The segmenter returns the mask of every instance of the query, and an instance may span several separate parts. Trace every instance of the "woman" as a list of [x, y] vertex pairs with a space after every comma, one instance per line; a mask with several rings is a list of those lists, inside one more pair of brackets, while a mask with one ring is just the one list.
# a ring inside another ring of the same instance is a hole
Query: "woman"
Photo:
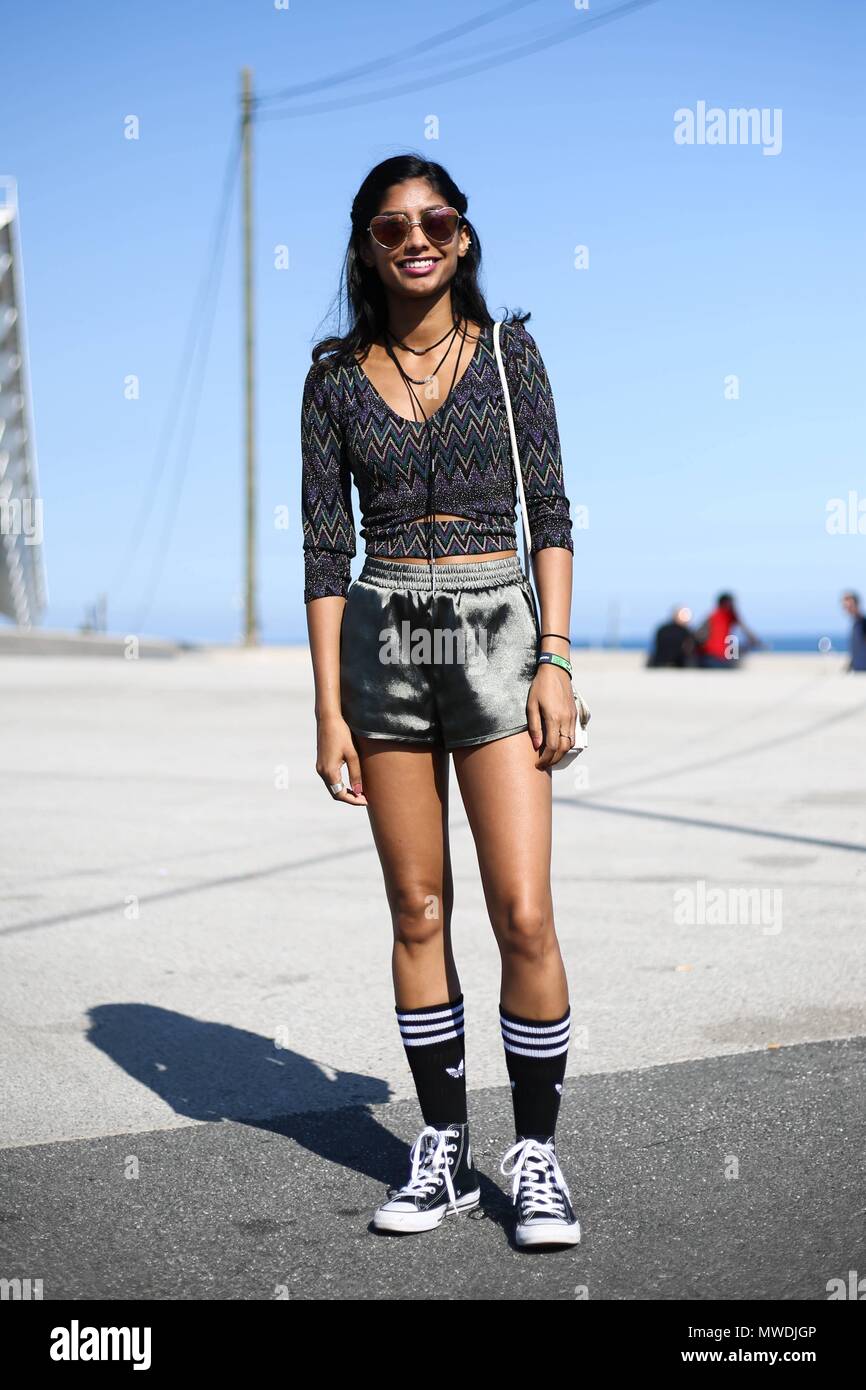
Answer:
[[[448, 1214], [471, 1211], [481, 1200], [467, 1124], [463, 999], [450, 934], [453, 891], [448, 839], [449, 753], [474, 839], [489, 915], [501, 955], [500, 1022], [513, 1098], [516, 1140], [500, 1167], [513, 1178], [517, 1245], [575, 1245], [581, 1234], [554, 1146], [570, 1033], [568, 988], [554, 925], [550, 886], [551, 768], [574, 743], [576, 708], [568, 660], [573, 547], [553, 400], [542, 359], [522, 317], [512, 315], [502, 329], [502, 345], [520, 450], [541, 614], [516, 556], [514, 478], [506, 412], [492, 344], [492, 320], [479, 287], [480, 239], [466, 217], [467, 199], [440, 165], [411, 154], [388, 159], [369, 172], [354, 199], [345, 271], [350, 330], [317, 343], [304, 389], [302, 412], [302, 499], [307, 617], [315, 681], [319, 773], [335, 801], [367, 808], [392, 916], [395, 1011], [425, 1124], [411, 1149], [411, 1171], [404, 1186], [391, 1188], [373, 1218], [374, 1229], [403, 1232], [433, 1229]], [[353, 477], [359, 494], [367, 556], [359, 578], [349, 584], [356, 539], [350, 491]]]

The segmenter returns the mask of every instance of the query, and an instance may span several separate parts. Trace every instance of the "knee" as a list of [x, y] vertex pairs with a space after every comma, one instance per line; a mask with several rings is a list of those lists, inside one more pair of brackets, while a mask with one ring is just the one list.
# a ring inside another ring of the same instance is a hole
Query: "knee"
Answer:
[[418, 884], [399, 889], [392, 897], [391, 906], [395, 940], [403, 946], [423, 946], [440, 937], [445, 926], [445, 910], [443, 896]]
[[534, 898], [518, 897], [505, 904], [501, 912], [497, 935], [504, 953], [536, 962], [554, 946], [555, 938], [552, 910], [550, 904]]

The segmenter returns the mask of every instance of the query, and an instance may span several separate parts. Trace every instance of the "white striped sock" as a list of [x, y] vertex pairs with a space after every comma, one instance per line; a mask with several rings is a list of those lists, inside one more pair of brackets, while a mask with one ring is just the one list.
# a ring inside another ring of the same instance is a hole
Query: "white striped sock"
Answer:
[[563, 1018], [550, 1022], [536, 1022], [520, 1021], [504, 1012], [500, 1005], [500, 1023], [505, 1050], [519, 1055], [537, 1058], [550, 1058], [568, 1051], [570, 1037], [570, 1006]]
[[464, 1034], [464, 1003], [461, 995], [459, 1001], [408, 1011], [396, 1010], [402, 1040], [405, 1046], [423, 1046], [443, 1042]]

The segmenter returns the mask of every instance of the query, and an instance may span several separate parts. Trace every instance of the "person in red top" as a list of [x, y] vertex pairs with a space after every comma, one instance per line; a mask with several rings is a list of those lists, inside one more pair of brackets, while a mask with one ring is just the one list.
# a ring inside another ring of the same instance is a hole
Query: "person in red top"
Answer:
[[737, 639], [731, 635], [735, 627], [741, 628], [750, 646], [761, 646], [760, 640], [746, 625], [738, 614], [734, 598], [730, 593], [721, 593], [716, 602], [716, 607], [697, 631], [699, 664], [704, 667], [720, 669], [732, 668], [738, 664], [739, 656]]

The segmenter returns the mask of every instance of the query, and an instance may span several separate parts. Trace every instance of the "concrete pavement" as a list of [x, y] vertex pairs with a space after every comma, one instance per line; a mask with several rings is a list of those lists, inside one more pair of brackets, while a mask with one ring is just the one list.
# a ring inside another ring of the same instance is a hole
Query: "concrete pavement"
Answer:
[[556, 781], [554, 877], [558, 930], [570, 982], [574, 1032], [557, 1141], [585, 1231], [576, 1253], [528, 1258], [510, 1249], [499, 1157], [511, 1139], [510, 1102], [497, 1019], [498, 957], [485, 916], [472, 843], [455, 785], [450, 821], [456, 892], [455, 942], [466, 1005], [469, 1105], [489, 1215], [440, 1230], [423, 1245], [369, 1235], [369, 1211], [402, 1170], [420, 1118], [393, 1013], [388, 916], [365, 811], [334, 805], [314, 773], [311, 684], [306, 650], [184, 652], [170, 661], [15, 656], [3, 661], [4, 727], [0, 925], [0, 1197], [2, 1273], [46, 1278], [46, 1297], [268, 1298], [281, 1283], [296, 1297], [566, 1297], [625, 1298], [826, 1298], [826, 1280], [866, 1266], [863, 1236], [864, 878], [866, 871], [866, 680], [841, 674], [839, 657], [758, 656], [740, 673], [645, 671], [640, 654], [577, 653], [576, 681], [593, 710], [590, 751]]

